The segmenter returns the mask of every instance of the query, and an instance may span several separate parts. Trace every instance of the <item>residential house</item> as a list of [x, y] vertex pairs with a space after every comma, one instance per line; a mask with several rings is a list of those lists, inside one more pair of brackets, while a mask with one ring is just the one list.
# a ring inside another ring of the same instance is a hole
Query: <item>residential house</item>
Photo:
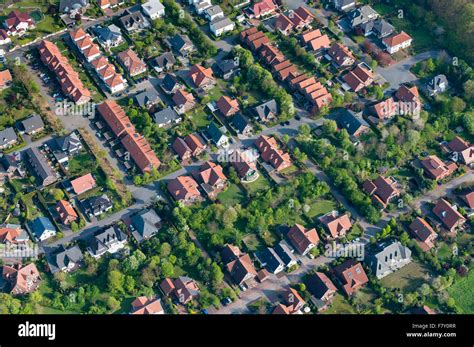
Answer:
[[178, 81], [176, 77], [173, 75], [169, 73], [165, 75], [161, 81], [161, 82], [160, 86], [165, 93], [169, 95], [175, 93], [179, 90], [177, 89], [182, 89], [183, 87]]
[[287, 236], [293, 246], [300, 254], [305, 255], [313, 248], [319, 243], [319, 237], [315, 228], [310, 229], [306, 229], [306, 228], [299, 224], [295, 224], [288, 232]]
[[181, 202], [188, 205], [203, 199], [198, 189], [198, 183], [190, 176], [180, 176], [168, 182], [167, 188], [172, 197], [177, 201]]
[[12, 42], [10, 37], [9, 36], [8, 32], [4, 29], [0, 28], [0, 46], [6, 45], [11, 43]]
[[149, 28], [151, 24], [147, 18], [139, 11], [130, 12], [129, 10], [126, 10], [124, 15], [118, 19], [124, 29], [129, 33], [131, 33]]
[[40, 216], [31, 221], [27, 223], [27, 227], [39, 242], [45, 241], [47, 239], [56, 235], [56, 229], [50, 220], [46, 217]]
[[402, 49], [405, 49], [411, 46], [413, 39], [408, 34], [403, 31], [401, 33], [395, 34], [387, 37], [382, 40], [383, 45], [385, 46], [388, 53], [393, 54], [397, 52]]
[[279, 114], [279, 109], [277, 104], [275, 100], [273, 99], [255, 107], [254, 111], [256, 115], [262, 122], [266, 122], [271, 121], [277, 118]]
[[153, 118], [155, 122], [160, 128], [179, 123], [181, 121], [181, 117], [179, 115], [172, 107], [168, 106], [168, 107], [155, 113], [153, 116]]
[[97, 0], [98, 4], [101, 9], [114, 8], [115, 8], [124, 4], [126, 2], [123, 0]]
[[308, 31], [302, 34], [301, 39], [303, 45], [307, 47], [308, 51], [313, 52], [317, 54], [323, 50], [329, 48], [331, 45], [329, 37], [326, 35], [321, 33], [320, 29], [316, 29], [314, 30]]
[[471, 165], [474, 161], [474, 147], [468, 142], [464, 140], [457, 135], [453, 140], [449, 142], [447, 146], [449, 150], [453, 153], [453, 157], [452, 157], [454, 161], [459, 161], [467, 165]]
[[161, 99], [158, 93], [153, 87], [135, 95], [135, 100], [138, 106], [142, 108], [149, 109], [161, 102]]
[[47, 258], [48, 265], [52, 274], [59, 272], [64, 272], [68, 273], [73, 272], [79, 268], [83, 264], [84, 257], [78, 245], [68, 248], [62, 246], [56, 251], [52, 254], [50, 254]]
[[356, 59], [352, 53], [347, 47], [340, 43], [337, 42], [332, 44], [328, 51], [328, 55], [335, 66], [339, 68], [347, 67], [351, 66], [355, 63]]
[[371, 20], [361, 24], [356, 27], [356, 31], [359, 35], [368, 36], [372, 34], [376, 35], [380, 40], [392, 34], [396, 29], [389, 23], [383, 19], [377, 19], [375, 20]]
[[431, 155], [425, 159], [420, 162], [425, 174], [431, 179], [438, 181], [443, 179], [451, 175], [458, 167], [454, 162], [450, 162], [446, 164], [439, 158], [435, 155]]
[[70, 18], [74, 18], [77, 14], [81, 15], [89, 6], [89, 0], [60, 0], [59, 5], [59, 12], [69, 14]]
[[206, 136], [218, 147], [225, 148], [229, 146], [229, 139], [217, 125], [213, 122], [212, 121], [206, 129]]
[[350, 25], [353, 29], [360, 25], [376, 19], [378, 17], [378, 13], [370, 6], [369, 5], [365, 5], [360, 7], [359, 7], [352, 10], [348, 13], [347, 17]]
[[210, 0], [192, 0], [195, 12], [199, 15], [203, 15], [205, 10], [213, 6]]
[[159, 285], [165, 295], [174, 295], [175, 298], [180, 304], [185, 305], [191, 301], [199, 297], [200, 291], [199, 287], [196, 281], [186, 276], [179, 276], [178, 278], [173, 280], [169, 278], [167, 278]]
[[319, 218], [319, 220], [330, 234], [329, 239], [336, 239], [345, 237], [348, 232], [352, 226], [349, 216], [346, 214], [341, 215], [341, 217], [337, 211], [332, 211]]
[[76, 212], [70, 202], [65, 200], [60, 200], [57, 204], [55, 209], [58, 214], [59, 219], [63, 225], [69, 225], [73, 222], [74, 222], [79, 218]]
[[240, 111], [239, 103], [236, 99], [232, 99], [229, 97], [224, 95], [217, 101], [216, 105], [220, 112], [223, 116], [228, 117], [232, 116], [238, 112]]
[[73, 132], [68, 135], [63, 136], [55, 138], [55, 149], [71, 156], [75, 156], [75, 155], [79, 154], [83, 147], [82, 143], [79, 137], [76, 132]]
[[205, 10], [204, 13], [205, 18], [211, 22], [219, 18], [224, 18], [224, 13], [220, 6], [218, 5], [213, 5]]
[[156, 72], [160, 73], [160, 72], [173, 70], [172, 69], [176, 62], [176, 60], [174, 56], [171, 52], [165, 52], [152, 60], [151, 64], [152, 64]]
[[122, 232], [118, 226], [114, 225], [107, 228], [94, 233], [89, 242], [88, 252], [96, 259], [102, 257], [106, 253], [113, 254], [119, 251], [124, 248], [127, 242], [127, 235]]
[[275, 138], [262, 135], [256, 140], [255, 144], [261, 155], [262, 159], [266, 162], [271, 164], [277, 171], [281, 171], [291, 166], [292, 162], [290, 157], [288, 153], [282, 151], [279, 147], [275, 139]]
[[370, 112], [374, 115], [379, 119], [383, 121], [389, 119], [393, 118], [394, 116], [398, 114], [399, 108], [399, 103], [394, 101], [393, 97], [391, 97], [387, 99], [376, 103], [369, 108]]
[[383, 278], [401, 268], [411, 262], [411, 252], [409, 248], [402, 245], [398, 240], [388, 245], [381, 245], [367, 257], [367, 263], [373, 274], [379, 279]]
[[8, 35], [14, 36], [17, 35], [21, 35], [25, 34], [27, 30], [34, 29], [35, 25], [34, 21], [28, 13], [17, 11], [19, 10], [14, 10], [8, 15], [4, 22], [4, 26], [7, 31]]
[[150, 238], [158, 233], [162, 225], [162, 220], [154, 210], [150, 208], [150, 209], [143, 210], [133, 216], [132, 219], [133, 230], [131, 234], [135, 238], [138, 243], [140, 243]]
[[278, 304], [274, 310], [272, 314], [302, 314], [301, 309], [305, 306], [305, 302], [298, 292], [294, 288], [290, 288], [285, 292], [283, 302]]
[[135, 299], [132, 303], [132, 310], [131, 314], [136, 315], [146, 315], [165, 314], [161, 303], [161, 299], [156, 296], [149, 298], [145, 296], [142, 296]]
[[133, 50], [129, 48], [125, 51], [121, 52], [117, 55], [118, 60], [121, 64], [127, 71], [132, 77], [145, 73], [147, 69], [146, 65], [137, 55]]
[[0, 90], [2, 90], [8, 87], [12, 83], [13, 79], [11, 74], [9, 70], [7, 68], [6, 70], [0, 71]]
[[440, 93], [442, 93], [446, 91], [448, 87], [448, 81], [446, 76], [442, 74], [434, 76], [432, 79], [430, 79], [427, 85], [427, 89], [430, 96], [434, 96]]
[[219, 37], [228, 32], [234, 31], [235, 27], [235, 23], [227, 17], [216, 17], [218, 18], [213, 19], [209, 24], [210, 31], [215, 35], [213, 36]]
[[297, 258], [296, 257], [293, 252], [295, 252], [290, 247], [285, 240], [281, 240], [276, 246], [275, 244], [274, 250], [283, 264], [286, 269], [289, 269], [298, 264]]
[[256, 285], [255, 280], [257, 273], [250, 257], [247, 253], [242, 253], [238, 247], [227, 244], [222, 252], [222, 258], [230, 275], [236, 284], [242, 287], [246, 288], [250, 288]]
[[250, 18], [255, 18], [259, 19], [259, 18], [268, 16], [272, 15], [276, 12], [277, 8], [276, 4], [271, 0], [261, 0], [263, 1], [256, 2], [251, 5], [245, 9], [245, 11], [246, 15]]
[[0, 150], [5, 150], [3, 149], [9, 148], [18, 143], [18, 139], [17, 135], [12, 127], [9, 127], [2, 130], [0, 130]]
[[72, 68], [67, 59], [62, 54], [57, 46], [53, 43], [44, 39], [38, 46], [41, 61], [47, 66], [49, 70], [54, 72], [64, 94], [74, 102], [77, 104], [83, 104], [91, 100], [91, 94], [89, 90], [85, 88], [77, 72]]
[[147, 139], [142, 135], [136, 132], [127, 132], [125, 136], [121, 139], [121, 143], [129, 154], [132, 159], [136, 165], [142, 173], [150, 173], [153, 169], [157, 169], [160, 167], [161, 163], [151, 146]]
[[258, 178], [258, 174], [256, 166], [255, 161], [247, 155], [247, 153], [239, 150], [235, 150], [232, 154], [231, 158], [231, 163], [233, 167], [236, 171], [241, 180], [245, 182], [252, 181]]
[[461, 199], [462, 199], [470, 210], [474, 210], [474, 191], [467, 191], [465, 192], [460, 194]]
[[183, 139], [179, 137], [175, 140], [172, 146], [173, 150], [177, 153], [182, 160], [188, 160], [192, 157], [198, 156], [206, 148], [195, 135], [191, 134]]
[[114, 47], [118, 47], [120, 45], [125, 42], [121, 32], [120, 28], [113, 24], [106, 27], [97, 27], [93, 29], [99, 43], [107, 50]]
[[307, 276], [305, 282], [307, 289], [312, 295], [315, 300], [312, 300], [315, 304], [319, 312], [327, 309], [332, 303], [333, 299], [337, 292], [336, 288], [332, 281], [327, 277], [327, 275], [321, 272], [316, 272]]
[[345, 81], [352, 91], [357, 92], [369, 86], [374, 82], [372, 71], [365, 63], [359, 64], [352, 70], [343, 77], [344, 82]]
[[40, 284], [41, 280], [40, 274], [35, 264], [31, 263], [23, 267], [21, 264], [19, 264], [8, 266], [10, 265], [4, 265], [2, 268], [2, 279], [8, 286], [8, 288], [5, 288], [12, 296], [29, 294], [33, 292], [37, 289]]
[[195, 87], [200, 88], [207, 90], [213, 87], [216, 82], [211, 68], [205, 68], [198, 64], [194, 64], [191, 68], [189, 72], [189, 76], [193, 82]]
[[369, 281], [367, 276], [361, 264], [357, 262], [352, 259], [349, 259], [337, 266], [333, 270], [336, 276], [341, 283], [343, 287], [343, 289], [347, 296], [350, 296], [357, 291]]
[[396, 182], [390, 177], [379, 176], [374, 180], [366, 180], [363, 184], [363, 188], [366, 193], [372, 198], [372, 201], [376, 202], [384, 208], [396, 197], [400, 196], [400, 192], [396, 186]]
[[409, 87], [405, 85], [401, 85], [397, 91], [395, 95], [399, 102], [399, 114], [411, 114], [413, 115], [420, 111], [421, 105], [421, 101], [418, 90], [416, 86]]
[[362, 112], [356, 114], [352, 111], [347, 109], [340, 109], [330, 114], [327, 119], [335, 120], [339, 129], [346, 129], [349, 135], [356, 138], [363, 134], [368, 133], [370, 130], [369, 124], [362, 118]]
[[12, 224], [4, 224], [0, 226], [0, 243], [4, 245], [25, 245], [30, 240], [28, 234], [26, 230], [22, 229], [20, 225]]
[[80, 195], [84, 193], [97, 187], [97, 184], [92, 174], [88, 173], [71, 181], [70, 183], [74, 193], [77, 195]]
[[176, 34], [173, 38], [170, 39], [170, 42], [172, 49], [182, 56], [184, 57], [188, 57], [192, 52], [196, 51], [196, 49], [194, 45], [187, 35], [180, 34]]
[[256, 256], [260, 263], [262, 267], [265, 267], [269, 273], [277, 274], [281, 272], [285, 269], [285, 265], [273, 248], [267, 247], [256, 253]]
[[186, 89], [178, 89], [178, 91], [173, 95], [172, 99], [175, 104], [175, 109], [178, 114], [183, 114], [189, 111], [195, 107], [196, 103], [193, 95], [185, 90]]
[[428, 251], [435, 246], [435, 241], [438, 235], [425, 219], [421, 218], [422, 217], [418, 217], [410, 224], [409, 229], [413, 236], [415, 237], [418, 244], [424, 251]]
[[86, 214], [91, 218], [94, 216], [96, 217], [111, 210], [113, 208], [113, 204], [109, 198], [106, 194], [102, 194], [102, 195], [89, 198], [81, 201], [83, 207]]
[[26, 161], [31, 172], [37, 179], [38, 186], [45, 187], [52, 184], [57, 181], [57, 177], [53, 170], [42, 153], [35, 147], [31, 147], [24, 151]]
[[444, 199], [439, 199], [434, 208], [433, 207], [433, 212], [441, 221], [444, 226], [449, 232], [453, 232], [457, 229], [461, 227], [467, 221], [459, 212], [456, 206], [451, 204]]
[[162, 3], [158, 0], [149, 0], [144, 3], [141, 4], [142, 9], [143, 13], [147, 16], [152, 20], [154, 20], [165, 16], [165, 8]]
[[252, 127], [250, 123], [247, 118], [240, 113], [238, 113], [233, 117], [232, 121], [232, 125], [237, 132], [242, 135], [249, 136], [252, 131]]
[[199, 182], [201, 187], [205, 192], [209, 198], [214, 199], [218, 196], [217, 195], [227, 187], [227, 177], [224, 175], [222, 166], [209, 161], [202, 164], [199, 170], [193, 174], [197, 182]]
[[356, 0], [332, 0], [333, 6], [339, 11], [344, 11], [346, 12], [352, 9], [356, 6]]
[[219, 59], [216, 63], [216, 72], [218, 76], [225, 80], [227, 80], [239, 73], [240, 69], [239, 64], [233, 59]]
[[26, 174], [23, 161], [22, 161], [20, 152], [15, 152], [7, 154], [6, 153], [0, 154], [0, 168], [4, 167], [2, 172], [0, 169], [0, 181], [6, 177], [12, 178], [16, 176], [19, 177], [25, 177]]
[[44, 130], [44, 126], [45, 126], [41, 116], [34, 114], [36, 115], [32, 115], [21, 122], [22, 133], [23, 132], [29, 135], [33, 135], [40, 132]]

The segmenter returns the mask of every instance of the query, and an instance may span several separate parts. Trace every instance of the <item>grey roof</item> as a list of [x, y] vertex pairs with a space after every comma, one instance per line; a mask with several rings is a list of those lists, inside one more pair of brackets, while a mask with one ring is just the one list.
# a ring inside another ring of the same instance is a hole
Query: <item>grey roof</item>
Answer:
[[239, 68], [238, 64], [232, 59], [227, 59], [223, 60], [219, 60], [216, 62], [216, 66], [221, 73], [224, 74], [225, 74]]
[[152, 236], [159, 231], [159, 226], [161, 222], [161, 219], [156, 212], [152, 209], [148, 209], [140, 212], [132, 217], [132, 223], [137, 230], [133, 235], [137, 240], [139, 242]]
[[75, 132], [72, 132], [71, 134], [59, 137], [55, 139], [55, 144], [58, 150], [69, 153], [74, 154], [79, 151], [82, 147], [82, 144], [78, 136]]
[[206, 131], [207, 133], [215, 143], [218, 143], [219, 141], [224, 135], [214, 122], [211, 122], [208, 127]]
[[110, 207], [114, 206], [106, 194], [104, 194], [100, 196], [91, 197], [83, 201], [84, 205], [85, 205], [86, 209], [90, 210], [90, 212], [94, 214], [103, 212]]
[[106, 252], [106, 251], [117, 243], [127, 240], [127, 237], [118, 227], [111, 226], [94, 234], [93, 238], [91, 239], [90, 246], [91, 250], [94, 255], [100, 255]]
[[205, 10], [206, 14], [211, 17], [212, 16], [220, 14], [223, 14], [223, 10], [222, 9], [219, 5], [213, 5]]
[[364, 5], [349, 12], [348, 14], [348, 18], [350, 23], [353, 28], [374, 18], [379, 15], [378, 14], [372, 7], [368, 5]]
[[27, 133], [33, 132], [38, 130], [44, 128], [44, 123], [40, 115], [32, 115], [26, 119], [21, 122], [24, 131]]
[[43, 216], [41, 216], [27, 223], [29, 228], [36, 238], [40, 239], [41, 237], [45, 232], [52, 231], [56, 232], [56, 229], [51, 221], [47, 218]]
[[179, 52], [180, 52], [184, 49], [188, 49], [192, 47], [194, 47], [192, 42], [187, 35], [180, 34], [176, 34], [173, 38], [169, 39], [173, 49]]
[[391, 34], [395, 31], [395, 28], [389, 23], [383, 19], [377, 19], [376, 21], [375, 19], [373, 26], [373, 30], [379, 37], [383, 37], [387, 36]]
[[283, 261], [280, 258], [273, 248], [268, 247], [257, 253], [257, 256], [261, 263], [266, 265], [264, 265], [267, 270], [272, 273], [275, 273], [278, 268], [279, 267], [284, 265]]
[[144, 16], [140, 11], [136, 11], [132, 12], [127, 11], [125, 15], [119, 18], [119, 20], [123, 26], [125, 28], [130, 31], [131, 30], [135, 30], [148, 28], [150, 26], [150, 22]]
[[440, 74], [431, 79], [428, 83], [428, 90], [432, 93], [434, 93], [443, 92], [446, 88], [448, 84], [448, 81], [446, 76], [442, 74]]
[[162, 54], [154, 59], [153, 60], [153, 64], [156, 66], [163, 68], [168, 68], [173, 66], [176, 62], [176, 60], [174, 56], [171, 52], [166, 52]]
[[135, 96], [135, 99], [137, 103], [140, 107], [147, 107], [148, 104], [156, 104], [156, 103], [161, 101], [160, 97], [158, 93], [155, 89], [149, 89], [140, 93]]
[[153, 117], [156, 124], [163, 125], [168, 124], [177, 120], [181, 118], [180, 117], [174, 109], [169, 106], [168, 107], [154, 114]]
[[10, 143], [18, 140], [18, 138], [13, 128], [11, 127], [7, 128], [4, 128], [6, 129], [0, 131], [0, 147], [2, 147]]
[[275, 251], [278, 255], [282, 261], [285, 266], [290, 266], [288, 265], [292, 262], [296, 262], [297, 260], [295, 256], [291, 251], [290, 247], [288, 245], [285, 241], [282, 241], [274, 247]]
[[354, 135], [358, 131], [360, 127], [364, 126], [365, 127], [369, 127], [368, 123], [362, 118], [362, 113], [356, 114], [350, 110], [346, 109], [340, 109], [327, 116], [328, 120], [329, 119], [335, 120], [337, 124], [339, 129], [346, 129], [350, 135]]
[[241, 114], [239, 113], [235, 115], [232, 120], [232, 124], [236, 130], [240, 133], [243, 133], [250, 126], [249, 121]]
[[83, 261], [83, 255], [78, 245], [72, 247], [65, 249], [67, 248], [62, 247], [56, 252], [49, 257], [48, 258], [48, 264], [52, 273], [55, 273], [68, 266], [71, 261], [76, 264]]
[[266, 119], [270, 113], [272, 113], [276, 115], [278, 114], [278, 106], [275, 100], [273, 99], [272, 99], [256, 107], [255, 106], [255, 111], [259, 117], [259, 118], [264, 119]]
[[123, 37], [122, 36], [120, 30], [117, 26], [112, 24], [113, 25], [111, 25], [107, 27], [98, 27], [94, 29], [94, 31], [100, 41], [103, 42], [116, 41]]
[[371, 253], [368, 258], [369, 263], [373, 273], [377, 276], [383, 274], [392, 269], [393, 263], [402, 260], [411, 261], [411, 250], [405, 246], [403, 246], [398, 240], [388, 245], [379, 245], [376, 251]]
[[89, 2], [88, 0], [60, 0], [59, 7], [59, 11], [62, 12], [70, 12], [87, 6]]
[[47, 163], [45, 158], [39, 151], [36, 147], [31, 147], [33, 148], [28, 148], [25, 152], [26, 155], [31, 168], [36, 176], [42, 180], [43, 182], [47, 179], [51, 179], [55, 176], [53, 171], [49, 164]]
[[209, 23], [217, 30], [228, 26], [234, 23], [227, 17], [222, 17], [224, 18], [219, 17], [217, 18], [216, 18], [212, 21]]

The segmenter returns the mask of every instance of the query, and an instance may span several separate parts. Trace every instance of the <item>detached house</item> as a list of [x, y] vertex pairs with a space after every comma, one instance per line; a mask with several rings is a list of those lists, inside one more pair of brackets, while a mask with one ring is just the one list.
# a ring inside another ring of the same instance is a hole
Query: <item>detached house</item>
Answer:
[[246, 154], [246, 153], [239, 150], [235, 150], [232, 154], [231, 164], [236, 171], [238, 176], [240, 177], [242, 181], [252, 181], [257, 178], [258, 178], [258, 174], [255, 162], [255, 160], [251, 160]]
[[355, 63], [356, 59], [350, 50], [345, 46], [339, 43], [335, 43], [328, 49], [328, 55], [331, 59], [332, 62], [336, 67], [341, 68], [351, 66]]
[[370, 6], [368, 5], [364, 5], [349, 12], [347, 16], [350, 25], [353, 29], [362, 24], [366, 23], [375, 19], [378, 17], [378, 13]]
[[339, 11], [348, 11], [352, 9], [356, 6], [356, 0], [332, 0], [333, 6]]
[[358, 290], [363, 286], [369, 281], [367, 276], [361, 264], [357, 262], [352, 259], [350, 259], [339, 265], [334, 268], [334, 272], [336, 276], [341, 283], [343, 287], [343, 289], [347, 296], [350, 296]]
[[346, 214], [339, 216], [339, 213], [336, 211], [332, 211], [319, 218], [319, 220], [330, 234], [330, 239], [335, 239], [345, 237], [347, 232], [349, 231], [352, 226], [349, 216]]
[[10, 86], [13, 80], [12, 76], [9, 70], [7, 68], [6, 70], [0, 71], [0, 90], [2, 90]]
[[90, 240], [88, 250], [92, 257], [99, 258], [106, 253], [113, 254], [119, 251], [124, 248], [127, 242], [127, 236], [120, 230], [118, 226], [111, 226], [103, 230], [96, 232]]
[[202, 164], [198, 172], [194, 173], [196, 180], [200, 183], [201, 187], [205, 192], [209, 198], [214, 199], [216, 198], [218, 193], [225, 189], [227, 185], [227, 178], [224, 174], [221, 165], [216, 164], [212, 162], [207, 162]]
[[201, 88], [205, 90], [211, 89], [215, 84], [216, 82], [211, 68], [205, 68], [200, 65], [196, 64], [191, 67], [189, 72], [189, 76], [197, 88]]
[[129, 33], [135, 32], [136, 31], [140, 31], [149, 28], [151, 24], [147, 18], [138, 10], [133, 12], [127, 10], [123, 16], [119, 18], [119, 20], [123, 28]]
[[178, 114], [183, 114], [189, 111], [195, 107], [196, 103], [193, 95], [185, 90], [186, 89], [178, 89], [178, 91], [173, 95], [172, 99], [175, 104], [175, 109]]
[[109, 198], [106, 194], [102, 194], [102, 195], [89, 198], [81, 201], [81, 203], [85, 212], [90, 218], [99, 216], [109, 211], [113, 208], [113, 204]]
[[137, 55], [131, 48], [127, 50], [119, 53], [117, 57], [122, 66], [123, 66], [132, 77], [145, 73], [147, 69], [146, 65]]
[[196, 50], [195, 46], [194, 45], [187, 35], [178, 34], [169, 40], [170, 44], [174, 51], [175, 51], [181, 55], [181, 56], [186, 57]]
[[309, 229], [304, 228], [301, 224], [295, 224], [288, 232], [287, 236], [293, 246], [300, 254], [305, 255], [313, 248], [319, 243], [319, 237], [315, 228]]
[[198, 156], [200, 154], [204, 151], [205, 147], [198, 138], [194, 134], [190, 134], [183, 139], [178, 137], [174, 142], [172, 146], [173, 150], [177, 153], [181, 160], [188, 160], [192, 157]]
[[385, 46], [388, 53], [393, 54], [397, 52], [402, 49], [405, 49], [411, 46], [413, 39], [408, 34], [403, 31], [402, 32], [394, 35], [389, 36], [382, 40], [383, 45]]
[[41, 216], [27, 223], [27, 227], [39, 242], [45, 241], [47, 239], [56, 235], [56, 229], [52, 223], [48, 218]]
[[315, 304], [319, 311], [323, 311], [331, 305], [335, 295], [337, 293], [337, 289], [333, 283], [323, 272], [317, 272], [306, 277], [305, 284], [308, 290], [312, 295], [315, 300], [312, 300]]
[[66, 225], [70, 225], [70, 224], [78, 219], [78, 216], [76, 212], [72, 206], [71, 203], [65, 200], [61, 200], [57, 203], [56, 207], [56, 211], [62, 224]]
[[5, 224], [0, 226], [0, 244], [7, 245], [23, 245], [27, 244], [30, 239], [28, 234], [26, 230], [22, 229], [20, 225], [12, 224]]
[[290, 288], [285, 292], [283, 302], [277, 305], [272, 314], [302, 314], [301, 309], [305, 306], [305, 302], [298, 292], [294, 288]]
[[160, 216], [152, 209], [147, 209], [135, 214], [132, 218], [132, 222], [133, 228], [132, 235], [138, 243], [140, 243], [150, 238], [158, 233], [162, 225], [162, 220]]
[[257, 117], [258, 117], [260, 121], [266, 122], [271, 121], [277, 118], [279, 114], [279, 109], [277, 104], [275, 100], [273, 99], [255, 107], [254, 112], [256, 116]]
[[70, 183], [74, 193], [77, 195], [80, 195], [98, 186], [94, 178], [91, 173], [88, 173], [71, 181]]
[[39, 271], [34, 263], [30, 263], [29, 265], [23, 266], [20, 264], [9, 266], [5, 264], [2, 268], [2, 279], [8, 286], [8, 288], [5, 288], [12, 296], [29, 294], [33, 292], [37, 289], [40, 284], [41, 280]]
[[224, 95], [217, 101], [216, 105], [220, 112], [223, 116], [228, 117], [232, 116], [238, 112], [239, 112], [240, 108], [237, 100]]
[[0, 150], [3, 150], [7, 148], [11, 147], [17, 143], [18, 139], [17, 135], [15, 131], [12, 127], [9, 127], [2, 130], [0, 130]]
[[421, 161], [421, 165], [423, 168], [425, 173], [429, 178], [437, 181], [445, 178], [451, 175], [458, 167], [454, 162], [449, 162], [451, 163], [446, 164], [440, 159], [436, 155], [432, 155]]
[[438, 235], [428, 223], [426, 220], [420, 217], [418, 217], [410, 224], [409, 229], [413, 236], [415, 237], [418, 244], [424, 251], [428, 251], [435, 246], [434, 243]]
[[283, 152], [279, 147], [276, 141], [273, 137], [262, 135], [257, 139], [255, 144], [257, 148], [261, 154], [262, 159], [266, 162], [271, 164], [277, 171], [281, 171], [291, 166], [292, 162], [290, 157], [288, 153]]
[[254, 287], [256, 283], [255, 279], [257, 275], [255, 268], [251, 259], [249, 255], [241, 252], [239, 248], [235, 246], [227, 244], [224, 248], [222, 252], [222, 261], [226, 264], [226, 268], [230, 274], [232, 278], [236, 284], [242, 287], [250, 288]]
[[7, 17], [4, 22], [4, 26], [7, 31], [8, 35], [13, 35], [11, 36], [19, 35], [23, 35], [27, 31], [34, 28], [35, 24], [33, 20], [29, 14], [21, 12], [17, 10], [13, 10]]
[[383, 208], [387, 207], [387, 206], [392, 200], [400, 195], [399, 191], [396, 187], [396, 183], [393, 179], [389, 177], [380, 176], [373, 180], [366, 180], [363, 184], [363, 189], [368, 195], [372, 197], [372, 201], [379, 203]]
[[383, 245], [379, 247], [376, 251], [370, 254], [367, 260], [369, 266], [373, 274], [379, 279], [380, 279], [396, 271], [411, 262], [411, 252], [409, 248], [403, 245], [398, 241], [392, 243], [388, 245]]
[[217, 37], [219, 37], [222, 35], [235, 29], [235, 24], [233, 21], [226, 17], [220, 18], [222, 17], [218, 17], [211, 21], [209, 24], [210, 31]]
[[471, 165], [474, 161], [474, 147], [468, 142], [464, 140], [457, 135], [453, 140], [449, 142], [447, 146], [453, 155], [453, 160], [460, 161], [466, 165]]
[[168, 296], [173, 294], [175, 298], [180, 304], [185, 305], [191, 301], [199, 297], [200, 291], [199, 287], [196, 281], [186, 276], [181, 276], [174, 280], [167, 278], [159, 285], [164, 294]]
[[211, 122], [207, 128], [205, 132], [207, 137], [218, 147], [225, 148], [229, 146], [229, 139], [217, 125], [213, 122]]
[[152, 20], [158, 19], [159, 18], [164, 17], [165, 13], [165, 8], [162, 3], [158, 0], [149, 0], [144, 3], [141, 4], [142, 9], [143, 13], [147, 16]]
[[430, 80], [427, 85], [427, 89], [430, 96], [434, 96], [440, 93], [442, 93], [446, 91], [448, 87], [448, 81], [446, 76], [442, 74], [438, 75], [437, 75], [431, 79]]
[[251, 5], [247, 8], [245, 10], [246, 13], [249, 18], [255, 18], [259, 19], [259, 18], [271, 15], [275, 13], [277, 9], [277, 7], [273, 1], [271, 0], [261, 0], [263, 1], [256, 2]]
[[198, 184], [192, 177], [188, 176], [180, 176], [168, 182], [167, 188], [169, 192], [175, 200], [183, 203], [184, 204], [191, 204], [198, 201], [202, 200], [202, 197], [198, 189]]
[[68, 248], [61, 246], [57, 251], [52, 254], [48, 256], [47, 260], [51, 273], [54, 274], [61, 271], [62, 272], [70, 273], [78, 269], [82, 265], [84, 257], [78, 245]]
[[345, 81], [352, 91], [356, 92], [356, 93], [365, 88], [369, 86], [373, 83], [373, 74], [372, 70], [368, 68], [366, 64], [361, 63], [343, 77], [344, 82]]
[[446, 229], [450, 232], [454, 232], [458, 228], [462, 226], [467, 220], [457, 211], [457, 206], [451, 204], [444, 199], [440, 199], [437, 203], [433, 209], [433, 213], [440, 219]]
[[163, 308], [161, 304], [161, 300], [157, 296], [149, 298], [145, 296], [141, 296], [136, 299], [132, 302], [132, 310], [131, 314], [136, 315], [145, 315], [164, 314]]

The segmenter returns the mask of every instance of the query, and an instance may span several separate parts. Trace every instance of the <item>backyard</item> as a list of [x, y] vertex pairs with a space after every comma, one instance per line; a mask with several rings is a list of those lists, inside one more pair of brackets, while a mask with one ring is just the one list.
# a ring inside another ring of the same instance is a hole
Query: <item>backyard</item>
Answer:
[[474, 286], [474, 273], [471, 268], [467, 277], [457, 280], [454, 285], [448, 288], [448, 292], [453, 299], [455, 300], [456, 306], [460, 309], [462, 313], [467, 314], [474, 314], [474, 292], [472, 289]]
[[431, 277], [433, 275], [430, 271], [426, 266], [415, 261], [412, 262], [395, 272], [387, 276], [381, 280], [382, 286], [390, 288], [400, 288], [404, 292], [412, 292], [414, 291], [427, 281], [427, 277]]

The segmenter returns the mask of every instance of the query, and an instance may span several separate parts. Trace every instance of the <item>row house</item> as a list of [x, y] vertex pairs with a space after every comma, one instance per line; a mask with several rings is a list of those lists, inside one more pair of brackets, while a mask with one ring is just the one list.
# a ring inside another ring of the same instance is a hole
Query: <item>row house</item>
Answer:
[[266, 162], [271, 164], [277, 171], [281, 171], [287, 168], [292, 165], [292, 162], [289, 154], [282, 151], [279, 147], [276, 141], [273, 137], [262, 135], [256, 140], [256, 145], [258, 149], [261, 154], [262, 159]]
[[325, 34], [321, 33], [320, 29], [311, 30], [306, 32], [301, 35], [301, 43], [308, 51], [313, 52], [317, 54], [323, 50], [330, 47], [330, 41], [329, 37]]
[[364, 63], [360, 63], [352, 70], [343, 77], [343, 79], [351, 89], [353, 91], [357, 93], [361, 90], [369, 86], [374, 82], [374, 78], [372, 70]]

